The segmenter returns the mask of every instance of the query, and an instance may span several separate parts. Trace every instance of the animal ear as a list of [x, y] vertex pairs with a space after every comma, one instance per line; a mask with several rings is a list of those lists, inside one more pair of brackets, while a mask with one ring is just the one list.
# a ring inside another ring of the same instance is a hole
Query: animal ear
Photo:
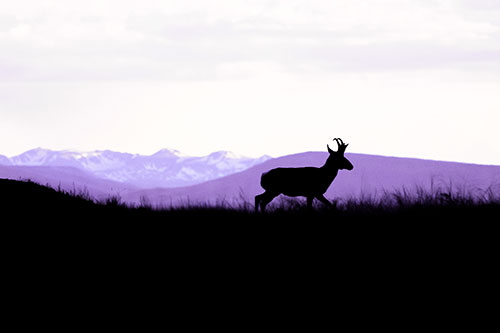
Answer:
[[329, 145], [327, 143], [327, 148], [329, 153], [332, 154], [334, 153], [334, 151], [330, 149]]

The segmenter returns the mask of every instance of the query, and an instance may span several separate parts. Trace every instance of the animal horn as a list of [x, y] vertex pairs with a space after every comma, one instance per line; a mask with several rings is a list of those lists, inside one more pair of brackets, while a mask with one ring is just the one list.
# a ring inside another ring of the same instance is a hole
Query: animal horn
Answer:
[[341, 143], [338, 141], [341, 139], [337, 138], [334, 138], [333, 141], [337, 141], [336, 142], [338, 146], [339, 149], [341, 147]]
[[345, 152], [346, 148], [348, 145], [349, 144], [344, 144], [344, 142], [339, 138], [335, 138], [334, 141], [336, 141], [338, 146], [338, 152], [342, 152], [341, 153]]

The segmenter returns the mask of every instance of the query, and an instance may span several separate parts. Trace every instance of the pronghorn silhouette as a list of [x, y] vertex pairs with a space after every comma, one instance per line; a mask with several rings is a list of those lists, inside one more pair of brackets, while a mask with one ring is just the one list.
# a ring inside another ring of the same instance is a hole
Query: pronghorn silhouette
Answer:
[[314, 197], [329, 207], [333, 205], [323, 196], [337, 175], [339, 170], [345, 169], [352, 170], [353, 166], [349, 160], [344, 157], [344, 152], [348, 145], [343, 143], [340, 138], [335, 138], [339, 149], [335, 152], [327, 145], [329, 156], [325, 163], [322, 167], [280, 168], [276, 168], [262, 174], [261, 179], [261, 185], [265, 190], [265, 192], [255, 197], [255, 211], [257, 212], [260, 205], [261, 211], [265, 211], [265, 208], [277, 195], [282, 194], [289, 196], [303, 196], [307, 198], [307, 205], [308, 209], [312, 209], [312, 204]]

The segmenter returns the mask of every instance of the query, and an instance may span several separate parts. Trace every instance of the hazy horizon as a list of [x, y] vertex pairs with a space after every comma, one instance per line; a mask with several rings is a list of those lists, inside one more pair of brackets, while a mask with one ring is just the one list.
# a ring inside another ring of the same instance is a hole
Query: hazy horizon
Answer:
[[222, 150], [252, 157], [267, 155], [275, 157], [308, 151], [324, 151], [336, 136], [351, 144], [347, 152], [483, 164], [500, 165], [500, 97], [500, 2], [493, 0], [385, 0], [363, 1], [282, 0], [144, 1], [121, 0], [53, 1], [20, 0], [0, 3], [0, 154], [10, 157], [37, 147], [55, 150], [108, 150], [149, 155], [163, 148], [176, 149], [187, 155], [200, 156]]
[[[95, 149], [89, 150], [67, 149], [53, 149], [45, 147], [36, 147], [23, 151], [17, 154], [9, 155], [0, 152], [0, 156], [4, 156], [10, 159], [21, 155], [32, 150], [41, 149], [56, 152], [62, 152], [86, 154], [88, 153], [110, 151], [115, 153], [136, 155], [143, 156], [151, 156], [165, 149], [176, 153], [179, 157], [198, 158], [207, 156], [214, 153], [223, 152], [233, 153], [235, 158], [246, 158], [257, 159], [263, 157], [276, 158], [285, 157], [291, 155], [297, 155], [309, 153], [327, 153], [326, 149], [324, 150], [312, 150], [297, 152], [292, 152], [288, 154], [275, 156], [267, 154], [257, 155], [251, 155], [241, 154], [237, 151], [219, 150], [215, 150], [207, 153], [192, 155], [171, 147], [166, 147], [150, 153], [142, 153], [130, 151], [124, 151], [108, 149]], [[500, 166], [500, 164], [467, 162], [450, 160], [435, 159], [422, 157], [402, 156], [374, 154], [352, 151], [354, 152], [346, 152], [347, 155], [351, 154], [358, 155], [365, 155], [394, 158], [426, 160], [430, 161], [472, 164], [491, 166]], [[330, 143], [331, 148], [336, 147], [334, 143]]]

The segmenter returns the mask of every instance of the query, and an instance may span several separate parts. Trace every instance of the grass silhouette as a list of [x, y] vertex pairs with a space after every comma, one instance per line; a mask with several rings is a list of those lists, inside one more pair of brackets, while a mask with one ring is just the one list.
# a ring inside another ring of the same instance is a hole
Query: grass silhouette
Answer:
[[[149, 285], [151, 277], [158, 276], [165, 282], [177, 275], [179, 285], [187, 282], [190, 288], [204, 282], [217, 283], [232, 281], [241, 287], [269, 285], [269, 277], [278, 276], [280, 284], [295, 275], [295, 284], [310, 280], [323, 279], [323, 285], [336, 285], [339, 290], [350, 283], [356, 285], [353, 291], [369, 282], [376, 290], [381, 285], [394, 285], [396, 277], [405, 289], [405, 276], [412, 276], [416, 282], [410, 286], [432, 286], [435, 277], [454, 267], [459, 274], [446, 275], [446, 284], [465, 272], [476, 275], [488, 267], [495, 267], [493, 255], [497, 253], [497, 222], [500, 211], [500, 198], [494, 190], [484, 192], [481, 196], [454, 192], [394, 191], [379, 197], [363, 197], [338, 200], [334, 208], [327, 209], [319, 204], [310, 212], [303, 200], [280, 198], [264, 213], [255, 213], [252, 205], [245, 201], [233, 202], [222, 200], [216, 206], [200, 203], [174, 207], [155, 207], [145, 199], [137, 206], [126, 205], [116, 196], [98, 202], [85, 191], [61, 191], [30, 182], [0, 179], [0, 205], [4, 238], [10, 239], [8, 257], [19, 265], [43, 271], [47, 269], [47, 262], [54, 262], [50, 270], [65, 273], [72, 265], [77, 275], [83, 273], [82, 266], [97, 277], [121, 267], [113, 283], [130, 276], [132, 280], [120, 293], [138, 280], [141, 287]], [[240, 277], [249, 277], [244, 285]], [[31, 272], [26, 277], [38, 276]]]
[[3, 211], [19, 218], [28, 218], [36, 220], [68, 220], [72, 219], [138, 221], [178, 221], [195, 220], [204, 222], [277, 220], [290, 221], [313, 221], [318, 220], [335, 222], [356, 221], [395, 221], [403, 219], [419, 219], [423, 222], [434, 221], [458, 221], [465, 218], [476, 220], [488, 220], [500, 213], [500, 189], [494, 186], [482, 191], [466, 192], [460, 189], [448, 188], [434, 188], [432, 192], [419, 188], [411, 190], [404, 188], [384, 193], [380, 196], [363, 196], [336, 200], [333, 207], [328, 208], [318, 204], [309, 212], [304, 200], [282, 197], [270, 206], [267, 213], [254, 213], [254, 206], [244, 199], [232, 201], [220, 200], [214, 205], [189, 202], [174, 206], [154, 206], [144, 198], [138, 205], [126, 205], [116, 195], [100, 201], [91, 197], [87, 191], [66, 191], [43, 186], [30, 181], [20, 181], [0, 179], [0, 201]]

